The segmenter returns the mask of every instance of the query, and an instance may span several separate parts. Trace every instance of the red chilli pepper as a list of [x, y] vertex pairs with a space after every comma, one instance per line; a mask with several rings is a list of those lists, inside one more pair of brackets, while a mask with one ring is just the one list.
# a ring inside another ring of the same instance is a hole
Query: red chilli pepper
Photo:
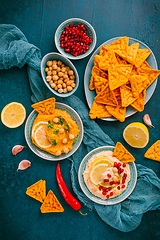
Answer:
[[58, 185], [63, 196], [66, 202], [75, 210], [79, 210], [82, 215], [83, 215], [80, 210], [81, 208], [81, 204], [72, 196], [67, 187], [62, 176], [60, 167], [60, 163], [58, 163], [56, 170], [56, 177]]

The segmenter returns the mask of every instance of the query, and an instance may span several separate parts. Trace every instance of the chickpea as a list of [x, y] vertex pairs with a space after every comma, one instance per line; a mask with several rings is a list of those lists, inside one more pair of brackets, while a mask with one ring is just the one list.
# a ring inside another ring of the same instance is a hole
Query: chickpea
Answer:
[[73, 89], [71, 86], [67, 86], [67, 89], [68, 91], [72, 91]]
[[76, 84], [75, 83], [71, 83], [71, 87], [74, 88], [75, 88]]
[[64, 67], [62, 67], [61, 70], [64, 74], [66, 72], [66, 68]]
[[58, 81], [58, 84], [63, 84], [63, 82], [60, 78]]
[[64, 75], [61, 71], [59, 73], [58, 71], [58, 76], [61, 77]]
[[73, 70], [69, 70], [68, 73], [71, 77], [72, 74], [73, 76], [74, 74]]
[[58, 72], [62, 71], [61, 70], [60, 66], [59, 68], [58, 66], [56, 70], [58, 71], [56, 72]]
[[60, 84], [59, 84], [56, 86], [60, 89], [62, 89], [62, 85]]
[[120, 194], [120, 191], [117, 189], [116, 188], [114, 192], [116, 196]]
[[70, 69], [70, 67], [66, 66], [66, 71], [68, 72]]
[[49, 70], [52, 71], [52, 67], [49, 67]]
[[57, 86], [58, 82], [58, 81], [54, 81], [54, 82]]
[[53, 89], [56, 91], [58, 91], [58, 87], [57, 86]]
[[62, 62], [61, 67], [65, 67], [65, 63], [64, 65]]
[[53, 78], [54, 81], [57, 81], [59, 77], [56, 75], [54, 75]]
[[62, 86], [64, 88], [66, 88], [66, 83], [63, 83]]
[[119, 170], [115, 167], [113, 167], [112, 171], [115, 173], [119, 172], [117, 171]]
[[47, 76], [46, 79], [47, 82], [51, 81], [52, 77], [51, 79], [51, 76]]
[[65, 93], [69, 92], [68, 91], [67, 88], [64, 88], [63, 91]]
[[59, 130], [59, 134], [62, 134], [64, 131], [64, 129], [62, 128], [60, 129]]
[[57, 69], [57, 65], [53, 65], [52, 68], [53, 69], [57, 70], [55, 69]]
[[69, 77], [67, 76], [69, 75], [65, 74], [63, 75], [64, 79], [67, 79]]
[[67, 83], [68, 80], [69, 82], [69, 78], [67, 78], [63, 80], [65, 81], [63, 82]]
[[57, 64], [60, 66], [61, 64], [62, 66], [62, 62], [59, 60]]
[[112, 179], [113, 181], [117, 181], [119, 179], [115, 176], [113, 176]]
[[63, 144], [67, 144], [68, 141], [67, 138], [64, 138], [62, 141]]
[[50, 86], [53, 82], [52, 79], [51, 81], [49, 81]]
[[45, 68], [45, 69], [46, 74], [49, 70], [49, 68]]
[[54, 65], [57, 65], [57, 61], [55, 60], [54, 59], [52, 64]]
[[60, 156], [62, 153], [59, 149], [56, 153], [56, 156]]
[[61, 88], [59, 88], [58, 91], [59, 93], [63, 93], [63, 89]]
[[55, 82], [54, 84], [53, 82], [51, 85], [52, 88], [55, 88], [56, 86]]
[[63, 151], [65, 152], [63, 153], [68, 153], [69, 151], [70, 150], [66, 147], [64, 147]]
[[68, 85], [66, 86], [68, 86], [72, 85], [71, 84], [70, 80], [69, 82], [68, 80], [66, 84]]
[[69, 139], [73, 140], [75, 137], [73, 134], [69, 134]]
[[52, 61], [47, 61], [46, 65], [49, 67], [52, 66]]
[[70, 79], [74, 80], [76, 78], [74, 77], [76, 76], [72, 75], [71, 74]]
[[52, 71], [48, 71], [47, 74], [49, 76], [53, 75], [52, 74]]
[[52, 75], [56, 75], [57, 74], [56, 70], [53, 70], [52, 73]]
[[59, 119], [55, 117], [53, 120], [54, 123], [58, 123], [59, 121]]

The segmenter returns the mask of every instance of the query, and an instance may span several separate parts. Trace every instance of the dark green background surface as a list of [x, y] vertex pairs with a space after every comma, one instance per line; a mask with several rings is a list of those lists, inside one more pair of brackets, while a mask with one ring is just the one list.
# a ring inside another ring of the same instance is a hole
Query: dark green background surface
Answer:
[[[86, 216], [82, 216], [68, 205], [63, 198], [57, 185], [55, 176], [56, 162], [45, 161], [34, 154], [27, 146], [24, 135], [24, 128], [25, 124], [16, 129], [8, 129], [0, 121], [0, 144], [1, 148], [0, 161], [0, 192], [1, 196], [0, 207], [0, 239], [5, 240], [19, 240], [23, 239], [28, 240], [38, 240], [62, 239], [66, 240], [83, 239], [93, 240], [102, 239], [114, 239], [118, 240], [123, 239], [160, 239], [160, 214], [158, 210], [144, 213], [140, 226], [135, 230], [128, 233], [124, 233], [114, 229], [102, 221], [94, 211], [90, 212], [86, 207], [82, 205], [82, 211], [89, 214]], [[147, 44], [152, 50], [157, 60], [158, 66], [160, 66], [160, 1], [138, 0], [133, 1], [129, 0], [99, 0], [88, 1], [90, 0], [43, 1], [37, 0], [33, 1], [29, 0], [24, 1], [8, 0], [4, 1], [0, 0], [0, 23], [14, 24], [25, 34], [29, 42], [40, 48], [42, 53], [42, 57], [47, 53], [53, 51], [57, 52], [54, 42], [54, 35], [56, 30], [60, 23], [69, 18], [78, 17], [88, 21], [94, 28], [97, 34], [97, 41], [96, 48], [101, 44], [111, 38], [126, 35], [126, 36], [135, 38]], [[123, 143], [127, 148], [136, 158], [136, 162], [146, 166], [154, 170], [156, 174], [160, 177], [160, 167], [159, 163], [143, 157], [145, 152], [156, 140], [160, 139], [160, 127], [159, 123], [160, 115], [160, 85], [158, 81], [156, 89], [152, 97], [145, 107], [144, 111], [126, 119], [125, 123], [115, 122], [108, 122], [100, 120], [95, 120], [99, 125], [115, 142], [119, 141]], [[0, 71], [0, 111], [7, 104], [13, 101], [21, 102], [25, 107], [28, 116], [32, 110], [30, 97], [31, 93], [28, 82], [28, 78], [25, 65], [22, 69], [16, 68]], [[51, 188], [65, 209], [64, 213], [41, 214], [40, 209], [41, 203], [27, 196], [25, 193], [27, 187], [41, 179], [46, 180], [47, 184], [47, 193]], [[150, 114], [155, 129], [149, 129], [150, 140], [147, 146], [143, 149], [134, 149], [128, 146], [124, 141], [122, 137], [123, 129], [130, 123], [134, 121], [142, 122], [142, 118], [145, 113]], [[78, 61], [73, 61], [79, 74], [80, 80], [80, 84], [76, 94], [83, 102], [87, 104], [84, 92], [84, 72], [90, 56], [86, 58]], [[61, 162], [61, 168], [64, 179], [71, 193], [76, 197], [73, 192], [70, 179], [70, 163], [67, 159]], [[19, 162], [24, 159], [31, 160], [32, 166], [25, 171], [16, 172]], [[15, 157], [11, 152], [12, 147], [18, 143], [27, 147]]]

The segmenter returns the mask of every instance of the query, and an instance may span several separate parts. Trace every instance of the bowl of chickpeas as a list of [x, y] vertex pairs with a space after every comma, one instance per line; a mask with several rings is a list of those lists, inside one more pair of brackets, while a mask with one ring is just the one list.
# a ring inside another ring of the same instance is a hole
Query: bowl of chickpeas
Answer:
[[71, 61], [62, 55], [58, 53], [52, 52], [53, 53], [49, 53], [44, 56], [41, 62], [41, 74], [44, 82], [50, 91], [54, 94], [60, 97], [67, 97], [71, 95], [77, 90], [79, 83], [79, 78], [78, 73], [75, 67]]

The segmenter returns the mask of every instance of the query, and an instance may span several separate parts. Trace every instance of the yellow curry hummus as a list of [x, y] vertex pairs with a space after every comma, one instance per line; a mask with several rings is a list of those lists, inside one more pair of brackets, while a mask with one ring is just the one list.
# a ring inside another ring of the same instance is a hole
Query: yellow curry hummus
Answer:
[[127, 187], [128, 183], [130, 180], [130, 168], [128, 163], [124, 163], [120, 162], [117, 158], [113, 157], [113, 152], [111, 151], [103, 151], [101, 152], [96, 154], [91, 157], [87, 163], [83, 175], [84, 181], [87, 187], [92, 194], [100, 198], [105, 200], [106, 199], [113, 198], [121, 194]]
[[[41, 108], [41, 113], [39, 110], [39, 113], [34, 121], [32, 128], [31, 135], [32, 142], [39, 148], [52, 154], [56, 156], [60, 156], [59, 155], [68, 153], [72, 148], [73, 143], [76, 141], [80, 131], [77, 124], [76, 123], [66, 111], [63, 111], [59, 109], [55, 109], [55, 108], [51, 111], [47, 111], [42, 112], [42, 107]], [[35, 108], [37, 111], [37, 106], [35, 103]], [[42, 106], [43, 102], [40, 102]]]

